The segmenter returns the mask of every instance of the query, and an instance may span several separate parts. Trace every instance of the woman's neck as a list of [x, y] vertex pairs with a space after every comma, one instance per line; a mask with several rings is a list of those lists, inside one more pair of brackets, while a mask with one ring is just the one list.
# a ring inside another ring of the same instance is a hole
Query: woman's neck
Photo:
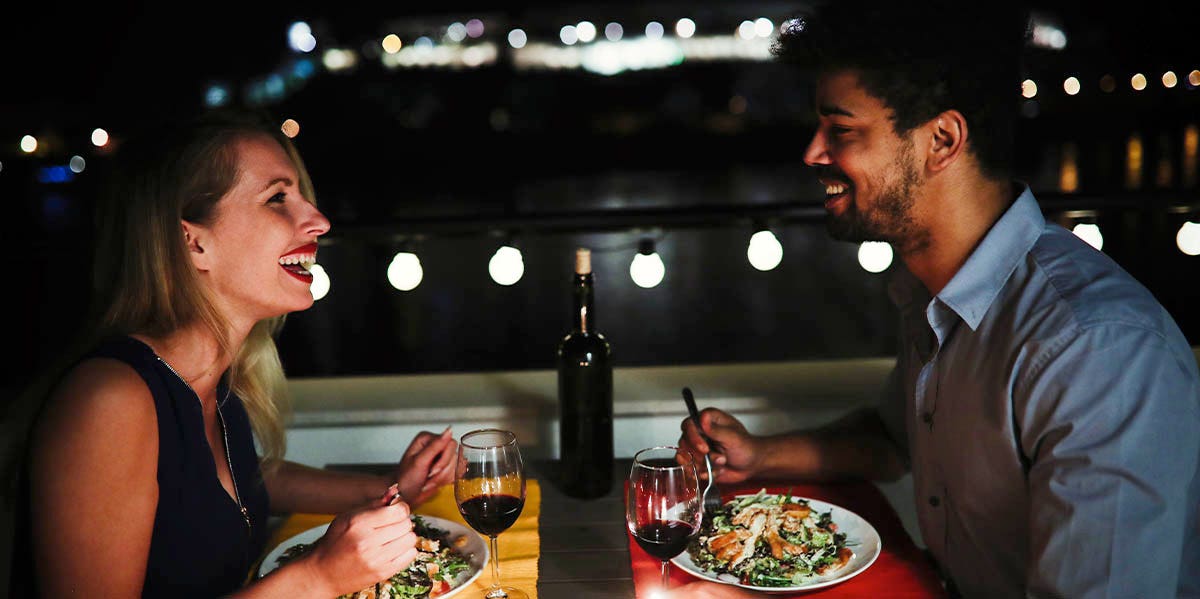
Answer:
[[[145, 343], [185, 381], [206, 404], [217, 400], [217, 388], [222, 376], [232, 363], [232, 355], [224, 352], [215, 334], [201, 323], [184, 327], [163, 335], [135, 334], [131, 335]], [[245, 338], [245, 333], [229, 339], [230, 351], [235, 355]]]

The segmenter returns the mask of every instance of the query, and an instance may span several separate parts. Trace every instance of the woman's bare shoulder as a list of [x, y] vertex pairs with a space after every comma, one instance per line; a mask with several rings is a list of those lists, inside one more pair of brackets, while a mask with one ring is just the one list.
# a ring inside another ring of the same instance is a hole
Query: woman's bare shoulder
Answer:
[[145, 441], [145, 433], [156, 431], [156, 411], [150, 390], [140, 375], [129, 364], [110, 358], [90, 358], [82, 361], [69, 370], [51, 391], [38, 424], [38, 434], [55, 437], [64, 435], [115, 434], [135, 445], [141, 437]]

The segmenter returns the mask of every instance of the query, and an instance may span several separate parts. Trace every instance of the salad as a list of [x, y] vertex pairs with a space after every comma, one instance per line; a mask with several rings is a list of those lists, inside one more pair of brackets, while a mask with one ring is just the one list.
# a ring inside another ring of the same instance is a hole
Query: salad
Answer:
[[[447, 531], [431, 526], [418, 515], [412, 515], [413, 529], [417, 536], [417, 557], [407, 568], [365, 589], [341, 596], [337, 599], [422, 599], [440, 597], [459, 585], [458, 575], [471, 567], [468, 557], [457, 550], [467, 542], [465, 535], [451, 540]], [[297, 544], [285, 549], [276, 561], [280, 566], [307, 553], [315, 544]]]
[[736, 579], [740, 584], [763, 587], [779, 587], [798, 586], [815, 577], [833, 572], [847, 564], [854, 554], [847, 544], [845, 534], [838, 532], [830, 512], [816, 513], [805, 500], [786, 495], [768, 495], [763, 488], [757, 494], [729, 501], [715, 511], [706, 514], [700, 532], [689, 544], [688, 552], [693, 562], [699, 567], [717, 574], [718, 578], [730, 580]]

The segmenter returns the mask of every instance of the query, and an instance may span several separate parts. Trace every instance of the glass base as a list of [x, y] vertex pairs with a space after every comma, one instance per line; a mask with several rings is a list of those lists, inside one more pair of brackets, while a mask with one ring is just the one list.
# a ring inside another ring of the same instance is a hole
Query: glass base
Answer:
[[519, 589], [508, 586], [503, 586], [489, 590], [484, 597], [487, 599], [528, 599], [527, 593]]

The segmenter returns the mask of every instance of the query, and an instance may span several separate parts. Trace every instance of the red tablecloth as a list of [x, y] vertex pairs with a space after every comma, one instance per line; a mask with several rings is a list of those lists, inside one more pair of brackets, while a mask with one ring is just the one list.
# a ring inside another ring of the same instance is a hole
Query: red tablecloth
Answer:
[[[924, 552], [909, 537], [896, 513], [877, 487], [867, 482], [786, 485], [779, 482], [748, 481], [742, 484], [722, 487], [723, 499], [728, 500], [739, 494], [753, 494], [764, 488], [770, 493], [788, 493], [834, 504], [854, 512], [869, 522], [880, 535], [882, 543], [881, 554], [869, 568], [845, 582], [820, 589], [792, 594], [771, 594], [775, 598], [796, 597], [815, 598], [878, 597], [901, 598], [948, 597]], [[661, 586], [661, 562], [640, 548], [632, 536], [628, 534], [636, 596], [640, 599], [650, 599], [653, 592]], [[689, 573], [672, 565], [670, 572], [672, 587], [695, 580]]]

